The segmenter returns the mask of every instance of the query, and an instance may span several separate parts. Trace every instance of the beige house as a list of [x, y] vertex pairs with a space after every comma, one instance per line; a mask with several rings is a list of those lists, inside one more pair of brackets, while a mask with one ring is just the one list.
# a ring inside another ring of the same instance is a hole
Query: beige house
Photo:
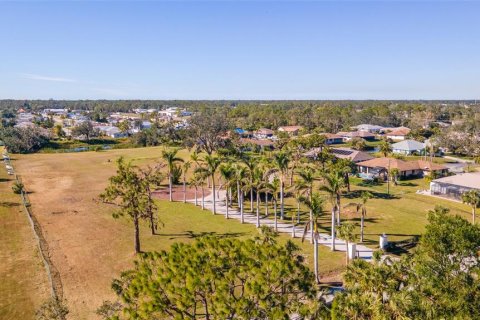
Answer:
[[357, 163], [359, 173], [363, 173], [367, 175], [372, 174], [376, 176], [380, 176], [385, 179], [386, 179], [388, 171], [393, 169], [397, 169], [399, 173], [399, 178], [407, 178], [422, 177], [429, 174], [433, 171], [439, 176], [443, 176], [448, 173], [448, 168], [442, 165], [422, 160], [408, 161], [392, 158], [383, 157], [381, 158], [377, 158]]
[[389, 139], [396, 141], [401, 141], [405, 140], [407, 135], [410, 133], [411, 129], [410, 129], [406, 127], [399, 127], [397, 128], [393, 128], [386, 133], [385, 136]]
[[302, 126], [282, 126], [278, 128], [279, 133], [280, 132], [285, 132], [292, 136], [297, 136], [299, 133], [303, 128]]

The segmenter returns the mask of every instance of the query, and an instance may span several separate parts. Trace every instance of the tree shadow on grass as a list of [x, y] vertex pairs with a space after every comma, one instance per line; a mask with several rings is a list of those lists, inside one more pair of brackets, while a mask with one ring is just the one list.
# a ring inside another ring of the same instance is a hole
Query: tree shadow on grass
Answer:
[[[367, 224], [373, 223], [377, 223], [379, 219], [378, 218], [366, 217], [364, 219], [364, 223]], [[349, 219], [349, 221], [353, 221], [354, 222], [358, 225], [360, 225], [361, 219], [361, 217], [357, 217]]]
[[156, 233], [155, 236], [165, 237], [169, 237], [169, 240], [178, 239], [194, 239], [209, 236], [211, 236], [219, 238], [234, 238], [246, 235], [246, 233], [242, 232], [228, 232], [224, 233], [210, 232], [196, 232], [188, 230], [184, 232], [172, 234]]
[[[411, 249], [415, 248], [418, 244], [421, 237], [417, 234], [402, 234], [388, 233], [387, 236], [393, 236], [408, 237], [407, 239], [395, 241], [390, 241], [389, 239], [388, 245], [386, 249], [386, 252], [396, 255], [400, 255], [409, 253]], [[365, 239], [363, 244], [372, 245], [378, 244], [376, 240]], [[381, 234], [377, 233], [365, 233], [364, 236], [376, 236], [380, 237]]]
[[418, 185], [418, 184], [410, 182], [402, 182], [398, 183], [398, 186], [411, 187], [417, 187]]
[[405, 254], [410, 252], [408, 251], [414, 248], [418, 245], [420, 239], [420, 235], [414, 235], [414, 236], [404, 240], [396, 241], [389, 242], [388, 246], [386, 250], [388, 252], [396, 255], [400, 255]]
[[[395, 195], [379, 192], [368, 190], [369, 193], [372, 194], [373, 198], [382, 199], [389, 199], [387, 200], [395, 199], [399, 199], [399, 197]], [[343, 198], [352, 199], [356, 198], [360, 198], [363, 192], [367, 190], [355, 190], [350, 192], [343, 195]]]
[[0, 201], [0, 205], [1, 207], [10, 208], [19, 206], [20, 204], [16, 202], [4, 201], [2, 201], [1, 203]]

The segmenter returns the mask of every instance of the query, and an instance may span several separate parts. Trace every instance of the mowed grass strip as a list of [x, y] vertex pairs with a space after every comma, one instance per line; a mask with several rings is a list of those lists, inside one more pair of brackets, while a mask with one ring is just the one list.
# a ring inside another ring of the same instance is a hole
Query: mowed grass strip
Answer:
[[47, 275], [39, 253], [34, 235], [22, 206], [20, 196], [13, 193], [11, 188], [12, 184], [11, 178], [7, 175], [3, 166], [0, 169], [0, 277], [1, 281], [0, 288], [0, 319], [34, 319], [35, 310], [48, 298], [50, 293]]

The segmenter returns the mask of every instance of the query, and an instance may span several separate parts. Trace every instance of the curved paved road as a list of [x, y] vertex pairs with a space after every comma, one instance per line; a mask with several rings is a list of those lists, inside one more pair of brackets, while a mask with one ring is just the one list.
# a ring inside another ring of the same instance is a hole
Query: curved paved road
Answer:
[[[216, 200], [216, 208], [217, 214], [221, 214], [226, 215], [225, 195], [226, 195], [225, 189], [218, 191], [218, 196]], [[371, 260], [374, 250], [366, 246], [357, 244], [357, 257], [367, 260]], [[285, 233], [293, 235], [293, 225], [282, 222], [278, 222], [277, 225], [278, 232]], [[256, 224], [257, 220], [256, 214], [253, 214], [244, 212], [244, 223]], [[320, 234], [319, 244], [331, 247], [331, 236], [326, 234]], [[345, 241], [337, 238], [335, 240], [335, 247], [336, 251], [346, 252], [346, 246]], [[213, 197], [211, 193], [210, 195], [204, 197], [205, 201], [205, 208], [213, 212]], [[229, 218], [241, 220], [241, 213], [236, 209], [229, 207]], [[267, 225], [273, 228], [274, 226], [274, 220], [270, 218], [264, 218], [262, 214], [260, 216], [260, 225]], [[296, 237], [300, 237], [303, 233], [303, 226], [296, 225], [295, 228], [295, 233]], [[305, 236], [310, 241], [310, 232]], [[194, 200], [187, 200], [191, 203], [194, 203]], [[201, 198], [199, 198], [198, 203], [201, 204]]]

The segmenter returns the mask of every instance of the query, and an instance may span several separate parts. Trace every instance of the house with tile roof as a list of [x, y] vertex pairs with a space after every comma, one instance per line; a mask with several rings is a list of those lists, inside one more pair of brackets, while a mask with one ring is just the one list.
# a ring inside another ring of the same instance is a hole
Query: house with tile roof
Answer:
[[388, 171], [393, 169], [397, 169], [399, 173], [399, 178], [407, 178], [422, 177], [429, 174], [433, 171], [438, 176], [445, 176], [448, 172], [448, 168], [445, 166], [431, 162], [422, 160], [408, 161], [394, 158], [382, 157], [380, 158], [375, 158], [357, 163], [358, 171], [367, 175], [372, 174], [386, 179]]
[[410, 133], [411, 129], [410, 129], [406, 127], [400, 127], [396, 128], [393, 128], [389, 129], [387, 133], [385, 135], [387, 138], [396, 141], [400, 141], [405, 140], [407, 135]]
[[349, 148], [339, 147], [337, 148], [331, 148], [330, 150], [331, 152], [336, 158], [341, 159], [347, 159], [355, 163], [361, 162], [373, 159], [374, 157], [367, 153], [362, 151], [356, 150]]
[[325, 136], [325, 144], [329, 145], [336, 144], [342, 144], [343, 142], [343, 137], [340, 136], [336, 134], [328, 133], [324, 133], [326, 134], [321, 134]]
[[302, 126], [282, 126], [278, 128], [279, 133], [280, 132], [284, 132], [290, 135], [291, 136], [297, 136], [299, 133], [303, 128]]
[[[334, 157], [338, 159], [346, 159], [350, 160], [355, 163], [373, 159], [374, 157], [367, 153], [349, 148], [339, 147], [335, 148], [329, 148], [329, 150]], [[305, 153], [305, 156], [314, 159], [320, 151], [320, 148], [314, 148], [309, 151]]]
[[254, 137], [258, 139], [261, 139], [270, 138], [274, 136], [274, 131], [266, 128], [262, 128], [254, 132]]

